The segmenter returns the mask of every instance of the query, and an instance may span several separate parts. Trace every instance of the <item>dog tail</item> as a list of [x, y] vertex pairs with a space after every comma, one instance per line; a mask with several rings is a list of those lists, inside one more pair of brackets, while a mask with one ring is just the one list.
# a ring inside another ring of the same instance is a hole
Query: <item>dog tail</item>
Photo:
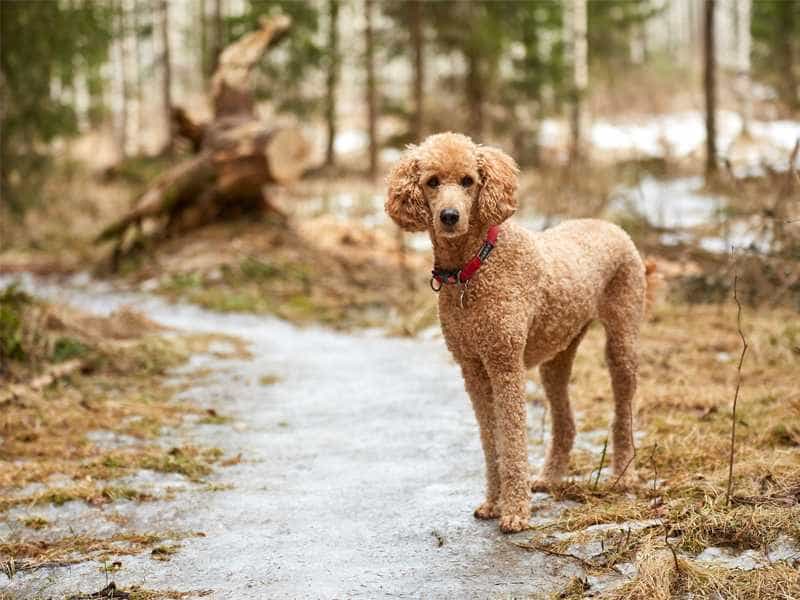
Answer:
[[652, 315], [652, 309], [658, 297], [661, 288], [663, 284], [663, 277], [658, 271], [656, 261], [652, 259], [648, 259], [644, 261], [645, 273], [645, 281], [646, 285], [644, 298], [645, 310], [645, 314], [648, 316]]

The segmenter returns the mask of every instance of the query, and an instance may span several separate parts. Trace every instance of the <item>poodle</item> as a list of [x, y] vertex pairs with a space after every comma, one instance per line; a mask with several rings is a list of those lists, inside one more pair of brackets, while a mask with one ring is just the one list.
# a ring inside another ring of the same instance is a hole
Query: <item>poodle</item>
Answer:
[[[605, 355], [611, 378], [615, 408], [613, 426], [613, 471], [619, 478], [630, 477], [633, 469], [632, 403], [636, 386], [639, 327], [644, 317], [649, 275], [633, 242], [623, 230], [611, 223], [590, 219], [570, 220], [537, 234], [507, 220], [515, 212], [518, 169], [514, 160], [497, 148], [477, 144], [462, 134], [443, 133], [430, 136], [421, 145], [411, 145], [388, 175], [387, 214], [405, 231], [428, 231], [433, 246], [434, 268], [431, 286], [438, 294], [439, 317], [446, 345], [459, 365], [479, 426], [486, 467], [486, 499], [473, 513], [478, 519], [498, 519], [502, 532], [517, 532], [529, 526], [531, 491], [550, 489], [566, 474], [576, 431], [568, 394], [568, 384], [575, 353], [591, 321], [599, 319], [606, 331]], [[527, 368], [538, 365], [550, 409], [553, 433], [541, 474], [532, 482], [529, 476], [525, 381]]]

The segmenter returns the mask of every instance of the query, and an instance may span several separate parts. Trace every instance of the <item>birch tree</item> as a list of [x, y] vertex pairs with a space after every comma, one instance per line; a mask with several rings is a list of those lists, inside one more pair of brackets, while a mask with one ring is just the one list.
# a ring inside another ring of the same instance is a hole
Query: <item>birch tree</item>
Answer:
[[161, 60], [162, 86], [161, 95], [163, 115], [165, 126], [166, 140], [163, 148], [163, 152], [168, 153], [172, 151], [174, 143], [171, 124], [172, 98], [171, 92], [172, 80], [172, 72], [170, 52], [169, 33], [169, 13], [167, 0], [158, 0], [158, 9], [162, 49]]
[[134, 0], [133, 5], [133, 14], [134, 55], [135, 71], [136, 123], [137, 138], [136, 151], [140, 155], [143, 149], [142, 144], [142, 132], [145, 120], [144, 115], [144, 100], [142, 70], [143, 68], [142, 47], [141, 38], [143, 34], [141, 30], [141, 17], [140, 12], [141, 8], [139, 0]]
[[706, 135], [706, 162], [705, 169], [707, 177], [713, 175], [717, 172], [716, 125], [716, 107], [717, 103], [716, 92], [716, 62], [715, 39], [715, 0], [706, 0], [704, 16], [704, 83], [705, 105]]
[[377, 108], [374, 55], [373, 6], [373, 0], [364, 0], [364, 6], [366, 22], [365, 27], [365, 59], [366, 81], [366, 94], [369, 146], [369, 176], [374, 179], [378, 172]]

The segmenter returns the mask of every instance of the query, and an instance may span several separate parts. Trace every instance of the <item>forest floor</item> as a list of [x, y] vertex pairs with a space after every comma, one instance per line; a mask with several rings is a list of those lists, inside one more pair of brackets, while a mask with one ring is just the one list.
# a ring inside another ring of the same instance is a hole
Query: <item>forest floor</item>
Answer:
[[[10, 465], [0, 477], [0, 558], [9, 577], [0, 596], [45, 597], [96, 592], [113, 580], [137, 598], [190, 597], [214, 590], [215, 597], [322, 592], [373, 597], [377, 594], [442, 596], [459, 589], [466, 595], [667, 598], [675, 595], [794, 598], [800, 596], [800, 398], [795, 381], [800, 359], [795, 289], [769, 278], [757, 250], [762, 235], [774, 236], [773, 223], [762, 216], [776, 186], [769, 176], [746, 181], [744, 190], [701, 189], [692, 173], [670, 165], [657, 179], [626, 180], [626, 167], [595, 168], [590, 179], [556, 171], [524, 175], [520, 221], [536, 229], [568, 216], [607, 216], [628, 230], [666, 278], [665, 290], [643, 332], [641, 382], [638, 394], [636, 484], [624, 489], [609, 477], [605, 452], [611, 399], [599, 328], [592, 328], [578, 354], [572, 384], [580, 432], [569, 482], [552, 494], [536, 495], [531, 531], [508, 537], [469, 516], [482, 491], [482, 462], [476, 428], [457, 373], [438, 332], [435, 302], [424, 275], [430, 267], [429, 243], [424, 235], [398, 237], [385, 223], [381, 188], [357, 179], [303, 181], [291, 194], [274, 190], [273, 201], [290, 219], [266, 217], [208, 226], [183, 237], [156, 242], [125, 258], [111, 286], [89, 281], [86, 265], [106, 279], [108, 249], [90, 243], [101, 227], [127, 206], [129, 195], [159, 164], [144, 163], [110, 184], [69, 171], [47, 185], [66, 190], [61, 201], [31, 211], [0, 254], [2, 271], [54, 275], [55, 279], [22, 279], [47, 301], [4, 297], [2, 306], [20, 309], [32, 360], [16, 362], [8, 381], [21, 385], [42, 374], [55, 374], [51, 384], [16, 394], [0, 418], [0, 458]], [[749, 346], [742, 368], [731, 501], [726, 501], [731, 415], [741, 343], [731, 289], [735, 269], [741, 275], [742, 329]], [[531, 463], [540, 465], [547, 441], [545, 401], [533, 372], [529, 386]], [[725, 252], [732, 242], [746, 248], [748, 256], [733, 264]], [[60, 376], [64, 363], [78, 367]]]
[[[800, 593], [800, 504], [800, 400], [794, 380], [800, 358], [800, 332], [793, 312], [782, 309], [744, 311], [742, 325], [748, 344], [737, 416], [736, 458], [730, 506], [726, 500], [731, 408], [741, 347], [734, 306], [659, 305], [643, 331], [642, 374], [637, 406], [636, 483], [623, 489], [609, 474], [604, 449], [611, 403], [599, 328], [592, 328], [578, 354], [572, 390], [580, 428], [568, 483], [552, 494], [536, 494], [531, 531], [503, 537], [494, 524], [475, 521], [470, 512], [481, 499], [483, 469], [477, 430], [455, 367], [433, 327], [413, 339], [294, 325], [266, 316], [218, 313], [101, 287], [27, 281], [38, 294], [118, 319], [132, 302], [147, 318], [184, 333], [141, 338], [133, 347], [163, 348], [120, 376], [101, 362], [95, 371], [66, 377], [44, 391], [15, 400], [4, 414], [3, 453], [12, 466], [3, 480], [3, 557], [9, 575], [4, 593], [13, 597], [58, 597], [98, 591], [111, 581], [144, 597], [245, 597], [249, 594], [426, 595], [528, 596], [669, 598], [682, 593], [711, 598], [722, 589], [738, 598], [795, 597]], [[529, 387], [530, 460], [535, 469], [541, 464], [547, 440], [544, 400], [534, 372]]]

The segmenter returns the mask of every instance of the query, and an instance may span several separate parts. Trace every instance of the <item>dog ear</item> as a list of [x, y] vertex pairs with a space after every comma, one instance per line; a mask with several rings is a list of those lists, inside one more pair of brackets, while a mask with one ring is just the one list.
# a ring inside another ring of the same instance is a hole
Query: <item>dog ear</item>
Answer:
[[478, 169], [481, 180], [481, 188], [478, 199], [479, 215], [482, 221], [488, 224], [496, 225], [501, 223], [513, 215], [517, 208], [517, 200], [516, 196], [519, 170], [515, 161], [502, 151], [496, 148], [485, 146], [477, 146], [477, 157]]
[[424, 231], [428, 229], [431, 220], [430, 211], [419, 184], [419, 171], [416, 156], [417, 146], [410, 145], [401, 159], [392, 169], [387, 178], [388, 188], [385, 210], [398, 226], [407, 231]]

